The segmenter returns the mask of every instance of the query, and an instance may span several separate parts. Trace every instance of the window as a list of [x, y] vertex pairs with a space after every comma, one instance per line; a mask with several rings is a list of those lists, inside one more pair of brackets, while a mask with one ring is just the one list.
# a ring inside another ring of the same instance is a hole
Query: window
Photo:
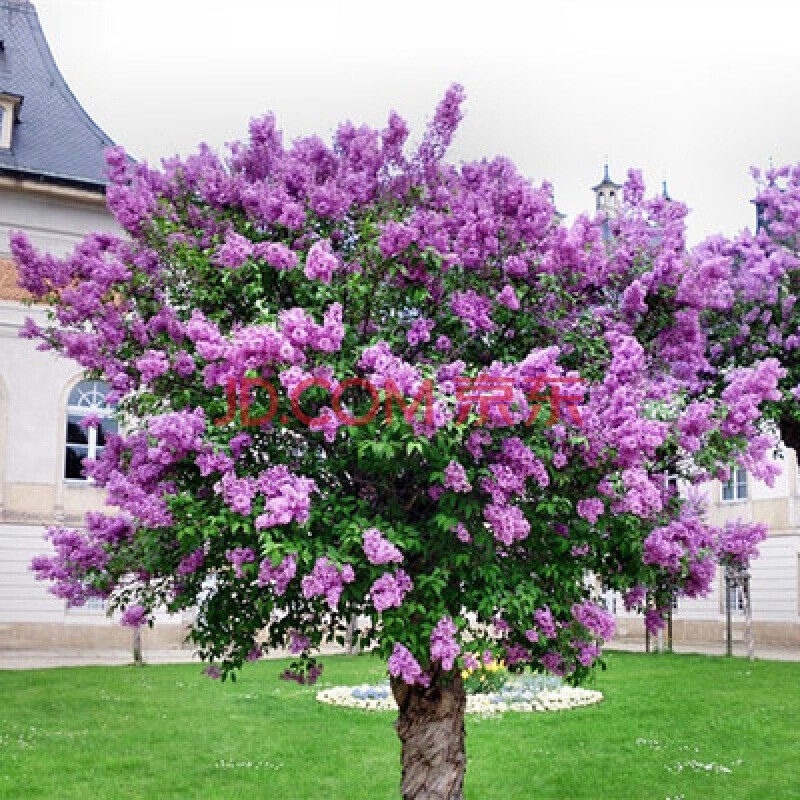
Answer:
[[108, 600], [98, 597], [91, 597], [87, 599], [83, 605], [75, 606], [67, 606], [67, 610], [71, 615], [76, 616], [90, 614], [94, 615], [107, 613], [109, 606]]
[[613, 591], [607, 591], [603, 593], [602, 599], [602, 603], [606, 610], [613, 615], [617, 615], [617, 593]]
[[[726, 568], [720, 567], [718, 572], [719, 594], [719, 610], [722, 615], [726, 614], [727, 605], [726, 600], [730, 601], [730, 607], [732, 614], [744, 613], [747, 602], [747, 593], [745, 581], [741, 575], [737, 576], [735, 573], [731, 573], [731, 584], [729, 585], [726, 579]], [[728, 596], [726, 599], [726, 590], [727, 589]]]
[[108, 385], [100, 381], [81, 381], [71, 391], [67, 400], [66, 445], [64, 475], [67, 480], [87, 481], [81, 462], [86, 458], [97, 458], [105, 446], [107, 434], [117, 432], [117, 422], [111, 415], [113, 410], [106, 402]]
[[730, 608], [733, 613], [740, 612], [744, 612], [745, 608], [745, 600], [743, 587], [739, 586], [731, 586], [729, 589]]
[[740, 501], [748, 499], [748, 488], [747, 471], [741, 467], [735, 467], [732, 471], [731, 475], [727, 482], [722, 486], [722, 500], [727, 502], [734, 501]]
[[7, 149], [11, 148], [14, 123], [18, 121], [20, 108], [23, 100], [22, 96], [0, 92], [0, 148]]

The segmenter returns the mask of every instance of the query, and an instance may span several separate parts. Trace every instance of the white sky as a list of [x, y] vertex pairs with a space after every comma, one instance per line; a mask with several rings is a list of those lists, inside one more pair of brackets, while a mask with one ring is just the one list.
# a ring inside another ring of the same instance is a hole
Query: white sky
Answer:
[[463, 82], [468, 94], [465, 119], [452, 154], [457, 160], [507, 154], [529, 178], [554, 182], [558, 208], [570, 216], [594, 206], [589, 187], [599, 181], [606, 156], [613, 179], [621, 182], [629, 165], [639, 167], [653, 192], [666, 176], [671, 194], [691, 206], [690, 236], [694, 241], [711, 232], [733, 233], [753, 223], [751, 165], [800, 161], [800, 46], [800, 4], [789, 0], [534, 1], [366, 0], [34, 0], [49, 42], [67, 82], [96, 122], [136, 157], [154, 162], [164, 155], [190, 152], [200, 140], [217, 147], [245, 135], [249, 118], [272, 109], [288, 138], [316, 132], [327, 138], [341, 119], [383, 126], [389, 108], [397, 109], [418, 135], [448, 83]]

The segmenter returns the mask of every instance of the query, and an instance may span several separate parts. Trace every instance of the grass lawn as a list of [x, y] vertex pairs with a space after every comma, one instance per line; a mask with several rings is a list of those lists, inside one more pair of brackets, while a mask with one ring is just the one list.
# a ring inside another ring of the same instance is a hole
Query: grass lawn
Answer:
[[[314, 701], [315, 690], [276, 679], [285, 662], [263, 662], [247, 667], [236, 684], [208, 680], [197, 665], [60, 669], [18, 672], [0, 671], [0, 798], [63, 800], [170, 799], [235, 800], [254, 798], [269, 800], [397, 800], [399, 780], [399, 747], [392, 725], [394, 715], [322, 706]], [[677, 800], [800, 798], [800, 663], [751, 662], [707, 656], [615, 654], [608, 656], [609, 670], [598, 674], [592, 687], [603, 691], [607, 700], [597, 706], [565, 712], [468, 719], [468, 800], [578, 800]], [[320, 686], [380, 681], [385, 673], [382, 663], [367, 656], [328, 658]]]

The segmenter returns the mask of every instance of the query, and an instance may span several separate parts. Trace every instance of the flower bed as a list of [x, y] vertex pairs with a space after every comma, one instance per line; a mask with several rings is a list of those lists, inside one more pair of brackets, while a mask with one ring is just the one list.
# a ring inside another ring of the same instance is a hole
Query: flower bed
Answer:
[[[467, 694], [467, 713], [491, 714], [510, 711], [527, 713], [566, 710], [594, 704], [604, 699], [601, 692], [561, 685], [559, 679], [534, 677], [510, 679], [502, 689], [496, 692]], [[316, 697], [319, 702], [344, 707], [373, 711], [396, 711], [397, 707], [388, 684], [377, 685], [339, 686], [319, 691]]]

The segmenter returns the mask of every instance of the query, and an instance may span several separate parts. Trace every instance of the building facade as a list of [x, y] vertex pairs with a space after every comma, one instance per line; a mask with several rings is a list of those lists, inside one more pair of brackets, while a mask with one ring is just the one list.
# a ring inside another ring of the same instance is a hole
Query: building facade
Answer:
[[[50, 525], [82, 526], [84, 511], [103, 508], [102, 492], [83, 477], [79, 459], [102, 448], [103, 431], [81, 428], [80, 417], [90, 411], [105, 412], [103, 384], [85, 381], [78, 364], [36, 349], [36, 343], [17, 337], [26, 317], [45, 323], [45, 309], [26, 305], [9, 252], [9, 234], [21, 230], [41, 249], [59, 257], [67, 254], [90, 231], [122, 232], [105, 206], [104, 149], [113, 143], [92, 121], [69, 90], [52, 57], [33, 4], [22, 0], [0, 0], [0, 650], [128, 647], [132, 633], [107, 617], [102, 603], [71, 609], [35, 580], [29, 568], [33, 556], [50, 550], [43, 534]], [[163, 617], [155, 630], [144, 635], [159, 646], [178, 646], [184, 635], [180, 619]], [[106, 431], [115, 423], [105, 419]]]

